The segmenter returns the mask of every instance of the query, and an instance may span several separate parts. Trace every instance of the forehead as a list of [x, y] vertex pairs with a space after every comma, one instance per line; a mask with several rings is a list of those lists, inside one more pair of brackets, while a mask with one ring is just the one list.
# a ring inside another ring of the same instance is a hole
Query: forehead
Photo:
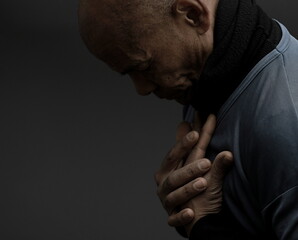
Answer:
[[86, 36], [91, 36], [88, 42], [89, 50], [100, 59], [117, 71], [121, 71], [124, 68], [126, 64], [130, 64], [147, 59], [148, 47], [143, 45], [148, 43], [145, 36], [147, 36], [151, 25], [152, 16], [150, 16], [150, 20], [143, 15], [137, 19], [133, 14], [127, 15], [126, 11], [119, 12], [115, 11], [104, 11], [101, 8], [100, 15], [97, 11], [92, 20], [92, 24], [89, 25], [89, 32]]
[[135, 65], [139, 64], [138, 63], [146, 61], [149, 57], [147, 51], [138, 45], [130, 46], [130, 44], [126, 44], [125, 41], [111, 41], [103, 45], [101, 45], [101, 52], [96, 56], [107, 64], [114, 70], [121, 73], [122, 72], [130, 66]]

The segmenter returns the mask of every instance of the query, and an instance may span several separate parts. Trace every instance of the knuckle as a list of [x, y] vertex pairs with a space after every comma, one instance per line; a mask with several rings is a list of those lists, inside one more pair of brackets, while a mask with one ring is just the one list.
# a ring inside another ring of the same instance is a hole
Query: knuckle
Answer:
[[216, 183], [221, 184], [223, 181], [225, 174], [226, 173], [222, 170], [224, 169], [219, 168], [221, 167], [216, 164], [214, 164], [214, 168], [212, 176], [214, 179]]
[[188, 149], [188, 141], [184, 139], [183, 140], [181, 143], [180, 148], [183, 152], [184, 151]]
[[164, 184], [166, 189], [169, 191], [175, 188], [175, 186], [173, 178], [170, 176], [165, 180]]
[[219, 203], [223, 202], [222, 201], [222, 193], [220, 192], [212, 192], [214, 193], [210, 194], [209, 199], [210, 202]]
[[210, 189], [210, 193], [214, 196], [221, 197], [222, 195], [222, 187], [217, 185], [213, 185], [215, 186], [211, 186]]
[[173, 205], [173, 201], [174, 199], [169, 195], [167, 196], [166, 197], [164, 201], [164, 206], [166, 210], [167, 208], [168, 212], [171, 208], [172, 210]]
[[181, 140], [180, 149], [183, 151], [188, 151], [192, 146], [191, 142], [186, 138], [188, 137], [184, 137], [182, 141]]
[[195, 176], [197, 173], [197, 171], [198, 169], [196, 165], [194, 166], [188, 166], [186, 169], [186, 176], [187, 178], [191, 178]]
[[183, 192], [186, 197], [189, 197], [190, 196], [192, 192], [188, 185], [187, 185], [183, 187]]
[[176, 161], [176, 157], [174, 156], [176, 156], [176, 152], [175, 148], [174, 148], [170, 150], [166, 156], [166, 162], [171, 163], [175, 162]]

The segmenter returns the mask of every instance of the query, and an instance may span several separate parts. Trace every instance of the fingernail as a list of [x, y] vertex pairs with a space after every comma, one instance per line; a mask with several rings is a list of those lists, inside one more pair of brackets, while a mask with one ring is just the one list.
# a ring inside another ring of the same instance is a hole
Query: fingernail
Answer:
[[231, 156], [224, 156], [224, 162], [228, 164], [229, 164], [233, 161], [233, 157]]
[[205, 160], [201, 161], [199, 163], [200, 168], [203, 170], [209, 169], [210, 167], [210, 162]]
[[193, 141], [195, 138], [195, 133], [193, 132], [191, 132], [187, 134], [187, 138], [189, 141]]
[[182, 214], [184, 220], [185, 219], [190, 219], [191, 218], [191, 214], [190, 216], [189, 212], [186, 212]]
[[193, 184], [194, 188], [197, 190], [201, 190], [205, 189], [205, 185], [202, 180], [199, 180]]

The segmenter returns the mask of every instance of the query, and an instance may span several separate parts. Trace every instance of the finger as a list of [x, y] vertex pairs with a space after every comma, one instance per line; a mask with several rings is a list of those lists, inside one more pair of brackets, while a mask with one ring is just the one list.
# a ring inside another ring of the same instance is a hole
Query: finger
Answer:
[[167, 211], [170, 212], [178, 206], [184, 204], [205, 190], [207, 186], [207, 181], [203, 178], [198, 178], [179, 188], [174, 191], [169, 193], [166, 197], [164, 202], [164, 206]]
[[183, 139], [175, 144], [175, 145], [167, 155], [162, 163], [160, 171], [163, 173], [166, 172], [170, 171], [176, 168], [179, 162], [185, 158], [186, 157], [197, 142], [199, 137], [198, 133], [195, 131], [191, 131], [191, 132], [186, 135], [186, 136], [182, 138]]
[[188, 224], [192, 221], [194, 217], [194, 213], [192, 209], [186, 208], [177, 213], [175, 213], [169, 216], [168, 221], [168, 223], [170, 226], [177, 227], [183, 226]]
[[181, 122], [178, 126], [176, 132], [176, 140], [177, 142], [182, 140], [186, 135], [188, 133], [192, 130], [190, 123], [186, 122]]
[[231, 152], [227, 151], [223, 151], [217, 155], [213, 163], [212, 169], [211, 172], [213, 177], [217, 180], [222, 181], [226, 175], [229, 171], [233, 163], [233, 156]]
[[194, 121], [192, 127], [193, 125], [193, 130], [195, 130], [199, 132], [200, 132], [201, 128], [202, 128], [202, 124], [201, 119], [198, 112], [195, 113]]
[[162, 187], [162, 191], [166, 194], [174, 190], [195, 179], [204, 175], [209, 170], [211, 166], [211, 162], [207, 159], [200, 159], [195, 162], [194, 162], [176, 170], [169, 175], [165, 180], [163, 183]]
[[209, 115], [200, 133], [198, 142], [191, 153], [187, 159], [185, 164], [190, 164], [188, 163], [195, 161], [193, 160], [199, 159], [205, 157], [205, 153], [207, 148], [209, 144], [216, 126], [216, 119], [215, 115], [211, 115], [213, 114]]

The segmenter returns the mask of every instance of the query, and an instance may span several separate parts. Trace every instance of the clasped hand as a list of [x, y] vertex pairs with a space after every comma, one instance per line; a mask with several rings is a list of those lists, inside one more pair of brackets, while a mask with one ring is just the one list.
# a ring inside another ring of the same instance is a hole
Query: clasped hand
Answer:
[[155, 179], [157, 186], [157, 194], [161, 201], [163, 206], [169, 215], [168, 220], [168, 225], [176, 227], [184, 227], [188, 235], [196, 221], [209, 214], [216, 213], [220, 211], [222, 199], [222, 184], [224, 177], [232, 164], [233, 160], [232, 153], [227, 151], [220, 152], [211, 164], [210, 160], [205, 158], [205, 153], [213, 134], [216, 123], [215, 115], [210, 115], [199, 133], [192, 130], [190, 124], [184, 122], [179, 125], [176, 136], [177, 142], [166, 156], [160, 168], [155, 175]]

